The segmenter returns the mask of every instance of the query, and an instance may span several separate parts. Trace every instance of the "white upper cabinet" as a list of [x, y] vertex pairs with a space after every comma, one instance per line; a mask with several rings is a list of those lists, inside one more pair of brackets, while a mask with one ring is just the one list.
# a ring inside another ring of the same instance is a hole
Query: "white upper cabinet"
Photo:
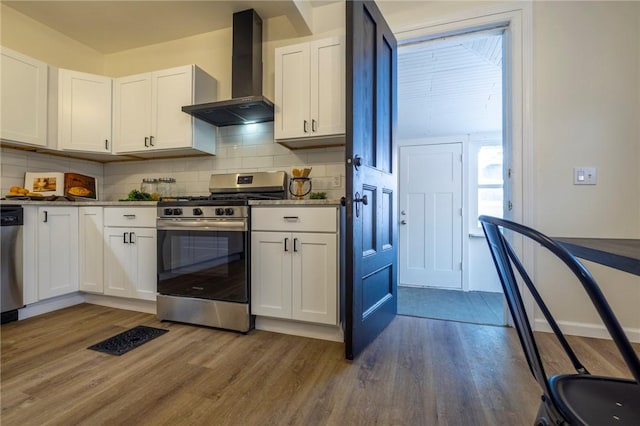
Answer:
[[5, 141], [34, 146], [47, 147], [47, 91], [48, 83], [47, 78], [48, 68], [47, 64], [4, 47], [0, 47], [1, 61], [0, 66], [1, 84], [0, 88], [1, 118], [0, 138]]
[[63, 150], [98, 153], [112, 153], [112, 78], [64, 69], [51, 68], [49, 80], [49, 127], [50, 147]]
[[194, 64], [170, 69], [115, 79], [114, 108], [114, 131], [115, 153], [155, 153], [159, 151], [192, 150], [215, 154], [215, 127], [182, 112], [182, 106], [215, 101], [216, 80]]
[[276, 140], [290, 149], [340, 145], [344, 144], [345, 121], [345, 55], [344, 44], [340, 36], [278, 48], [275, 52], [275, 116], [274, 135]]

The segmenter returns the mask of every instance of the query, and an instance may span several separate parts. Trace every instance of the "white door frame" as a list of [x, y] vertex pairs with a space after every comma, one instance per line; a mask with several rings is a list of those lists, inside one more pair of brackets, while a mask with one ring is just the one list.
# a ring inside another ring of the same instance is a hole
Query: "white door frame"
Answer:
[[[505, 159], [505, 164], [511, 164], [512, 177], [510, 198], [513, 206], [507, 217], [517, 222], [535, 227], [533, 167], [532, 120], [532, 39], [532, 6], [530, 2], [519, 2], [515, 4], [502, 4], [437, 18], [436, 20], [396, 31], [395, 34], [399, 45], [417, 41], [439, 38], [444, 36], [485, 29], [507, 24], [510, 34], [509, 46], [510, 50], [505, 56], [509, 58], [507, 65], [507, 79], [510, 84], [504, 88], [507, 101], [506, 115], [510, 116], [508, 132], [510, 133], [511, 147], [511, 157]], [[517, 239], [514, 243], [514, 248], [521, 258], [525, 267], [535, 274], [535, 249], [534, 244]], [[534, 318], [534, 302], [527, 292], [523, 292], [526, 311], [530, 318]]]

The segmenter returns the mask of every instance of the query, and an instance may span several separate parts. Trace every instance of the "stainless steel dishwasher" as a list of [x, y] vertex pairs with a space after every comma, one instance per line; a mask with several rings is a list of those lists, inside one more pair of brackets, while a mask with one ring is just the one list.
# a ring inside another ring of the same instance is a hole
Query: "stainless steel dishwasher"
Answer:
[[23, 247], [22, 243], [23, 233], [23, 208], [20, 206], [1, 206], [1, 222], [0, 231], [1, 247], [0, 256], [1, 260], [0, 267], [1, 274], [0, 279], [1, 323], [18, 320], [18, 309], [24, 306], [23, 301]]

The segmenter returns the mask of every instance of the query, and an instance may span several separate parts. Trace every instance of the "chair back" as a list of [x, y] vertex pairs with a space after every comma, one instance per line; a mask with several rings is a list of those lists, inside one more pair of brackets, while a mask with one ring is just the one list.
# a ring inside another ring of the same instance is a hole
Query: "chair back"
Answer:
[[519, 234], [539, 244], [561, 260], [575, 275], [592, 302], [636, 382], [640, 383], [640, 362], [636, 353], [595, 280], [590, 273], [578, 259], [552, 239], [533, 229], [507, 220], [489, 216], [479, 216], [503, 290], [528, 363], [533, 376], [542, 388], [545, 394], [549, 396], [549, 385], [526, 311], [514, 269], [525, 284], [555, 335], [578, 373], [589, 374], [588, 370], [581, 364], [552, 315], [525, 268], [500, 228]]

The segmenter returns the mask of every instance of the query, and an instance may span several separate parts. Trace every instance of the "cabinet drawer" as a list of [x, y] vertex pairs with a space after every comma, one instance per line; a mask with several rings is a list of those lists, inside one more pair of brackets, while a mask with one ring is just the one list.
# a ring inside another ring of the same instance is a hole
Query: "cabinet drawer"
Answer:
[[333, 207], [254, 207], [252, 210], [252, 230], [273, 231], [291, 231], [314, 232], [337, 232], [338, 223], [337, 208]]
[[104, 212], [104, 227], [156, 227], [156, 215], [157, 211], [155, 207], [112, 207], [114, 208], [105, 207]]

